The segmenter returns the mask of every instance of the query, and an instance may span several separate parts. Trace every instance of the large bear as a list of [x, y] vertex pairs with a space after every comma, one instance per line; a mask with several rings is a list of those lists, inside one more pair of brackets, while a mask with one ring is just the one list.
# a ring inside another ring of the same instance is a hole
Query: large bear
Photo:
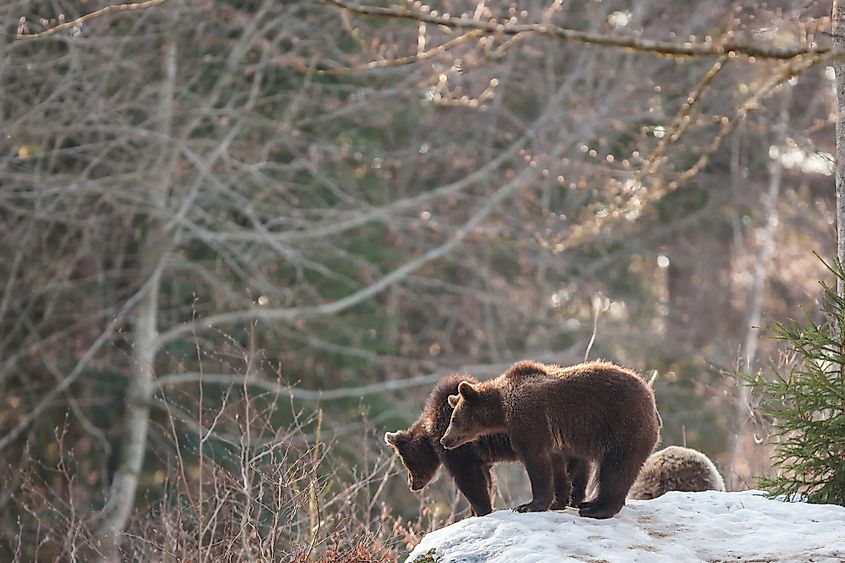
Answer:
[[703, 453], [693, 449], [677, 446], [669, 446], [651, 455], [647, 460], [634, 484], [628, 494], [628, 498], [641, 500], [657, 498], [669, 491], [683, 491], [690, 492], [711, 490], [725, 491], [724, 481], [712, 461]]
[[554, 490], [568, 490], [568, 484], [554, 483], [553, 472], [557, 459], [572, 459], [595, 464], [595, 497], [580, 504], [579, 515], [597, 518], [608, 518], [618, 513], [624, 505], [627, 493], [658, 440], [660, 425], [652, 390], [637, 374], [607, 362], [591, 362], [564, 368], [524, 360], [516, 364], [498, 378], [480, 383], [465, 380], [458, 385], [458, 394], [448, 398], [453, 410], [450, 423], [440, 442], [450, 451], [486, 436], [504, 434], [508, 436], [514, 451], [527, 470], [532, 490], [533, 500], [516, 508], [519, 512], [548, 510], [554, 501]]
[[[490, 471], [492, 465], [498, 462], [517, 461], [517, 456], [507, 435], [502, 433], [487, 435], [473, 442], [448, 450], [440, 442], [450, 422], [452, 409], [448, 402], [448, 397], [458, 392], [458, 386], [463, 380], [474, 384], [478, 381], [467, 375], [451, 375], [439, 381], [429, 396], [418, 419], [409, 429], [385, 433], [385, 441], [397, 451], [408, 472], [408, 485], [413, 490], [420, 490], [432, 481], [441, 465], [451, 474], [458, 488], [468, 500], [474, 515], [482, 516], [492, 512], [493, 480]], [[557, 494], [552, 508], [561, 509], [570, 504], [575, 507], [583, 501], [588, 478], [588, 466], [573, 460], [570, 464], [561, 456], [555, 460], [554, 472]], [[573, 485], [571, 494], [569, 490], [570, 479]]]

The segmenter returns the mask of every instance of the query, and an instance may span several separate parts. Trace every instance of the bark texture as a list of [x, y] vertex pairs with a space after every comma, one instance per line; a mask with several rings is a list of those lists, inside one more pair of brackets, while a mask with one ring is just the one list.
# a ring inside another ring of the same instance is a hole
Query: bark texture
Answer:
[[[842, 111], [845, 107], [845, 62], [838, 60], [833, 63], [835, 74], [835, 83], [837, 103], [837, 115], [835, 128], [836, 142], [836, 156], [835, 179], [836, 207], [837, 242], [837, 257], [841, 264], [845, 259], [845, 116]], [[845, 4], [839, 0], [834, 0], [832, 8], [832, 28], [833, 44], [835, 48], [840, 49], [845, 48]], [[837, 281], [837, 293], [842, 295], [843, 291], [842, 282]]]

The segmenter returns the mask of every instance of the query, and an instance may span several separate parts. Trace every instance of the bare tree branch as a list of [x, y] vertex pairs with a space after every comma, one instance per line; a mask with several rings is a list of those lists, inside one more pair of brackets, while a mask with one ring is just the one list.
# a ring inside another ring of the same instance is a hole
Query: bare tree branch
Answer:
[[[719, 130], [692, 165], [679, 173], [667, 183], [658, 175], [654, 174], [662, 160], [659, 156], [655, 161], [655, 166], [651, 166], [650, 173], [655, 176], [647, 192], [641, 195], [640, 200], [654, 202], [684, 185], [701, 172], [725, 140], [740, 122], [746, 118], [748, 114], [758, 109], [760, 102], [773, 94], [777, 88], [793, 77], [801, 74], [809, 68], [828, 60], [833, 56], [832, 51], [822, 55], [798, 58], [789, 63], [785, 63], [780, 71], [769, 77], [754, 94], [750, 96], [734, 110], [731, 116], [722, 116]], [[554, 251], [558, 253], [571, 249], [597, 235], [607, 226], [624, 218], [624, 213], [608, 214], [575, 226], [573, 232], [563, 241], [555, 245]], [[719, 70], [721, 64], [710, 69], [701, 84], [709, 84], [709, 77]], [[637, 177], [644, 179], [644, 174], [640, 173]]]
[[432, 58], [456, 46], [482, 36], [482, 32], [478, 30], [473, 30], [438, 46], [416, 54], [398, 58], [374, 61], [350, 67], [327, 69], [321, 69], [317, 71], [318, 74], [329, 75], [363, 71], [394, 66], [401, 66], [411, 64]]
[[141, 2], [109, 5], [79, 17], [72, 20], [66, 21], [40, 32], [34, 33], [26, 33], [25, 30], [27, 24], [26, 19], [22, 17], [19, 23], [17, 35], [17, 39], [36, 39], [52, 35], [67, 29], [72, 29], [85, 23], [113, 12], [124, 12], [144, 10], [167, 2], [167, 0], [145, 0]]
[[749, 58], [769, 60], [789, 60], [804, 56], [830, 54], [837, 59], [845, 58], [845, 50], [828, 47], [809, 46], [782, 48], [727, 41], [721, 43], [705, 42], [675, 42], [625, 37], [580, 31], [561, 27], [547, 23], [536, 23], [520, 24], [455, 17], [446, 14], [438, 15], [405, 9], [358, 5], [342, 0], [321, 0], [342, 9], [359, 15], [411, 20], [442, 26], [449, 29], [476, 30], [491, 34], [507, 35], [534, 34], [594, 46], [621, 48], [629, 51], [681, 57], [710, 57], [726, 55], [732, 58], [738, 56]]
[[411, 260], [372, 284], [334, 302], [318, 305], [281, 309], [253, 309], [223, 313], [200, 319], [198, 323], [185, 323], [175, 326], [164, 332], [157, 338], [156, 345], [161, 346], [183, 335], [192, 333], [196, 327], [206, 329], [227, 323], [255, 319], [265, 321], [290, 321], [294, 319], [337, 314], [377, 294], [401, 280], [424, 265], [445, 255], [462, 243], [465, 237], [484, 221], [504, 200], [537, 176], [535, 168], [527, 167], [510, 181], [505, 184], [490, 196], [480, 210], [444, 243]]
[[482, 165], [466, 176], [460, 179], [413, 196], [397, 200], [383, 207], [357, 211], [351, 217], [332, 222], [323, 226], [316, 226], [304, 231], [270, 232], [264, 227], [258, 232], [252, 229], [235, 232], [213, 231], [194, 224], [189, 227], [199, 235], [209, 240], [232, 241], [268, 242], [271, 237], [274, 241], [289, 242], [322, 238], [339, 234], [376, 220], [387, 220], [397, 213], [424, 205], [436, 199], [455, 194], [477, 183], [487, 179], [503, 164], [514, 158], [527, 144], [547, 114], [543, 114], [524, 134], [493, 159]]
[[[467, 373], [482, 379], [500, 374], [509, 367], [511, 363], [495, 363], [493, 364], [467, 364], [451, 370], [442, 370], [419, 376], [404, 379], [392, 380], [365, 385], [316, 390], [303, 389], [268, 379], [261, 379], [254, 376], [240, 374], [187, 372], [164, 375], [156, 379], [156, 387], [160, 388], [199, 382], [204, 384], [227, 385], [244, 385], [295, 399], [309, 401], [326, 401], [350, 398], [357, 398], [373, 394], [397, 391], [431, 384], [452, 373]], [[577, 359], [576, 351], [580, 344], [562, 352], [536, 354], [548, 362], [571, 363]]]
[[73, 384], [96, 354], [110, 339], [114, 332], [123, 322], [126, 316], [148, 291], [150, 286], [149, 281], [124, 304], [106, 328], [86, 351], [79, 360], [72, 371], [57, 385], [42, 397], [25, 418], [20, 422], [7, 434], [0, 439], [0, 452], [21, 435], [46, 409], [57, 396], [61, 394]]

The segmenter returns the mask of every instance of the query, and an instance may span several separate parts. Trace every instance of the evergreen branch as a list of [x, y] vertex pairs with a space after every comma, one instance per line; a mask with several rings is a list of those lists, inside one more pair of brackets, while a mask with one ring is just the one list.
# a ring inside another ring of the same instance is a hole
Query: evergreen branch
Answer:
[[[809, 321], [804, 327], [793, 321], [788, 324], [778, 323], [774, 326], [773, 337], [786, 342], [797, 355], [795, 364], [791, 366], [786, 375], [776, 370], [772, 379], [742, 377], [748, 385], [761, 393], [763, 413], [772, 420], [770, 440], [774, 447], [771, 464], [778, 471], [775, 476], [761, 478], [759, 483], [770, 495], [801, 496], [809, 502], [845, 504], [845, 453], [842, 446], [845, 442], [845, 382], [841, 376], [845, 358], [837, 347], [838, 342], [834, 337], [842, 333], [845, 303], [834, 288], [822, 282], [824, 293], [822, 308], [824, 320], [820, 323]], [[845, 279], [845, 273], [838, 261], [828, 262], [819, 258], [840, 282]]]

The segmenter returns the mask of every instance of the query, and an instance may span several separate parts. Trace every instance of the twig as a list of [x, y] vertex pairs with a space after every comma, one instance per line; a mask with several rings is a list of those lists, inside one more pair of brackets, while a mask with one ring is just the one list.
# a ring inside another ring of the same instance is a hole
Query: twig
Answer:
[[27, 22], [23, 16], [20, 20], [17, 35], [17, 39], [34, 39], [52, 35], [61, 31], [79, 26], [89, 21], [105, 15], [111, 12], [117, 12], [136, 11], [150, 8], [164, 3], [168, 0], [146, 0], [141, 2], [112, 5], [107, 6], [69, 21], [64, 22], [38, 33], [23, 33]]
[[477, 29], [468, 33], [463, 34], [458, 37], [438, 46], [416, 54], [391, 59], [379, 60], [352, 66], [332, 69], [319, 69], [316, 74], [325, 75], [331, 75], [356, 72], [394, 66], [402, 66], [429, 59], [434, 57], [458, 45], [482, 36], [482, 32]]
[[586, 348], [584, 358], [584, 362], [587, 362], [590, 352], [595, 340], [597, 333], [598, 320], [601, 308], [600, 304], [595, 306], [595, 312], [593, 321], [593, 330], [590, 339]]

